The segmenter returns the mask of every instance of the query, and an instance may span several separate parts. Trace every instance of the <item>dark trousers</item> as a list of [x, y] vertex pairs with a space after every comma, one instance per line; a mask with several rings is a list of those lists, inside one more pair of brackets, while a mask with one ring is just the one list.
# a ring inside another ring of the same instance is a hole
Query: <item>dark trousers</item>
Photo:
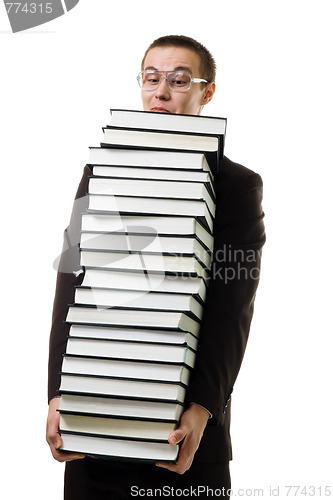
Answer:
[[66, 463], [65, 477], [64, 500], [113, 500], [152, 498], [215, 498], [229, 499], [227, 492], [230, 488], [229, 462], [217, 464], [213, 463], [199, 463], [193, 462], [191, 467], [188, 471], [181, 475], [150, 464], [111, 461], [87, 458]]

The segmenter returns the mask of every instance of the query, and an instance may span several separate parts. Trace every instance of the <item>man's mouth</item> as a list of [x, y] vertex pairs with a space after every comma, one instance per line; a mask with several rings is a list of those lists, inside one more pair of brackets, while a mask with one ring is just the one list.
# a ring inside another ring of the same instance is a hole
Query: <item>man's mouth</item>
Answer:
[[168, 113], [169, 113], [171, 112], [166, 109], [159, 107], [155, 107], [150, 110], [153, 112]]

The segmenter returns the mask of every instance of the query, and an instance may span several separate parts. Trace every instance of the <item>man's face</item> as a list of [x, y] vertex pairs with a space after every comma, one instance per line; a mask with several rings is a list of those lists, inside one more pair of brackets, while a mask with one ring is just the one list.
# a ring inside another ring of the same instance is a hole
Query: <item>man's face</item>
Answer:
[[[193, 83], [187, 92], [179, 92], [169, 89], [165, 78], [162, 78], [157, 88], [152, 91], [141, 90], [141, 94], [144, 111], [179, 113], [183, 114], [196, 115], [200, 114], [202, 107], [212, 98], [215, 88], [215, 84], [213, 83], [206, 85], [203, 90], [200, 83]], [[161, 71], [173, 71], [179, 67], [184, 67], [189, 69], [193, 78], [201, 78], [200, 69], [200, 57], [193, 51], [186, 48], [169, 46], [171, 47], [156, 47], [150, 50], [145, 59], [143, 69], [153, 69]]]

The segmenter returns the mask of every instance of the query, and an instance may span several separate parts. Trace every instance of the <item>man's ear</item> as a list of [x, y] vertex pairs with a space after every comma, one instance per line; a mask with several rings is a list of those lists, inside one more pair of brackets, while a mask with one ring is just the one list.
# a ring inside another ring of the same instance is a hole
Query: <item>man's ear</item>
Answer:
[[201, 104], [204, 105], [208, 104], [211, 100], [212, 99], [215, 92], [216, 86], [215, 82], [209, 82], [211, 83], [207, 84], [204, 90], [204, 91]]

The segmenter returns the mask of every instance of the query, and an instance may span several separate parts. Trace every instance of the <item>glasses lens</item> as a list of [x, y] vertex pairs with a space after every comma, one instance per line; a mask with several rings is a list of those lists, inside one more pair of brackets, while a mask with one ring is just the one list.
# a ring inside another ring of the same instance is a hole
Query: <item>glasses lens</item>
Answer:
[[153, 71], [147, 70], [141, 72], [139, 81], [141, 88], [145, 89], [146, 90], [152, 90], [159, 85], [160, 79], [161, 78], [159, 73]]
[[168, 74], [167, 81], [168, 79], [169, 86], [172, 90], [183, 91], [184, 91], [188, 90], [191, 84], [191, 77], [189, 73], [183, 71], [179, 71], [177, 72], [173, 72]]

